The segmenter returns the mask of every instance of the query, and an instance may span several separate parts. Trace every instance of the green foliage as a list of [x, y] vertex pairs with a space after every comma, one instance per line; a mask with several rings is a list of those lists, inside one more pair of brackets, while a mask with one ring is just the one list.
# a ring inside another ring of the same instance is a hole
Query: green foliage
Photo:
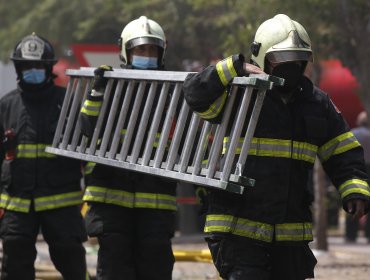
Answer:
[[20, 39], [34, 31], [48, 39], [57, 46], [58, 55], [62, 56], [71, 43], [116, 43], [124, 26], [130, 21], [143, 15], [158, 21], [164, 29], [168, 40], [168, 48], [166, 60], [167, 68], [181, 71], [183, 59], [196, 59], [206, 65], [215, 57], [224, 57], [237, 52], [243, 52], [246, 57], [250, 56], [249, 50], [255, 31], [262, 22], [278, 13], [285, 13], [305, 26], [311, 38], [316, 60], [331, 58], [338, 58], [355, 73], [363, 89], [370, 87], [367, 71], [370, 59], [370, 2], [366, 0], [287, 0], [283, 1], [273, 0], [127, 0], [28, 0], [0, 0], [0, 60], [7, 60], [11, 51]]

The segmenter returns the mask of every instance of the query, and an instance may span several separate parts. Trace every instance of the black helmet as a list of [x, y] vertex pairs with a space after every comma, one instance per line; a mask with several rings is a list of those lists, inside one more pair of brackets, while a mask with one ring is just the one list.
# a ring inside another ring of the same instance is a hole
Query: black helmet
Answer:
[[[17, 44], [11, 56], [11, 60], [13, 61], [17, 75], [18, 75], [19, 84], [23, 89], [32, 91], [34, 90], [38, 90], [50, 84], [50, 83], [56, 76], [52, 72], [53, 66], [57, 61], [54, 51], [53, 46], [45, 39], [39, 36], [34, 33], [25, 37]], [[35, 65], [35, 64], [40, 65], [45, 69], [45, 77], [44, 81], [39, 84], [30, 84], [24, 80], [22, 73], [23, 69], [28, 66]]]
[[29, 61], [37, 61], [42, 62], [49, 63], [53, 65], [57, 62], [52, 45], [45, 39], [33, 33], [25, 37], [17, 44], [11, 57], [14, 62]]

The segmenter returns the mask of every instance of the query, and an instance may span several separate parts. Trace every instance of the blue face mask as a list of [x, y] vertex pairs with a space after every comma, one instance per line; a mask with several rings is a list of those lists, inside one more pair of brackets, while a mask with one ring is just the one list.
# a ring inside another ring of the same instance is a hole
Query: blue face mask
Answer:
[[158, 58], [156, 57], [151, 57], [139, 56], [133, 55], [132, 62], [132, 66], [137, 69], [154, 69], [158, 68]]
[[40, 84], [45, 81], [46, 76], [45, 71], [45, 69], [39, 69], [31, 68], [33, 69], [26, 70], [22, 72], [22, 74], [24, 82], [31, 84]]

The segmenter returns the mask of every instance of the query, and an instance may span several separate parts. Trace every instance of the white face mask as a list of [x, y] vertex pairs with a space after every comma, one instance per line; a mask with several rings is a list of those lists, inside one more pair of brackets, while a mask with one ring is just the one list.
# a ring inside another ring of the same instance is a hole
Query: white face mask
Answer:
[[45, 69], [39, 69], [34, 68], [30, 69], [22, 71], [22, 78], [24, 81], [25, 82], [29, 84], [40, 84], [44, 82], [46, 77]]
[[156, 57], [150, 57], [133, 55], [132, 60], [132, 65], [134, 68], [141, 69], [157, 69], [158, 67], [158, 58]]

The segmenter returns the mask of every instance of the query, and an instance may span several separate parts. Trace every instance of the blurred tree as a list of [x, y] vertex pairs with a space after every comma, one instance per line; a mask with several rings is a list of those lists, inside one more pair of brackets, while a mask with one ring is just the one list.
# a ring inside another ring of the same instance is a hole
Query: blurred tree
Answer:
[[366, 0], [303, 0], [298, 2], [294, 0], [279, 1], [275, 0], [149, 0], [68, 0], [64, 1], [52, 0], [33, 0], [29, 1], [17, 0], [0, 0], [0, 60], [7, 60], [17, 40], [34, 31], [47, 38], [58, 46], [59, 55], [63, 56], [71, 43], [116, 43], [124, 26], [133, 19], [143, 15], [156, 20], [163, 26], [168, 38], [167, 65], [169, 69], [182, 70], [182, 60], [187, 59], [195, 59], [206, 65], [215, 57], [224, 57], [236, 52], [242, 52], [249, 58], [249, 46], [252, 41], [256, 29], [262, 22], [278, 13], [284, 13], [303, 24], [309, 33], [312, 41], [316, 60], [332, 58], [338, 58], [354, 73], [360, 84], [359, 94], [368, 112], [370, 112], [370, 81], [367, 68], [370, 63], [370, 2]]

